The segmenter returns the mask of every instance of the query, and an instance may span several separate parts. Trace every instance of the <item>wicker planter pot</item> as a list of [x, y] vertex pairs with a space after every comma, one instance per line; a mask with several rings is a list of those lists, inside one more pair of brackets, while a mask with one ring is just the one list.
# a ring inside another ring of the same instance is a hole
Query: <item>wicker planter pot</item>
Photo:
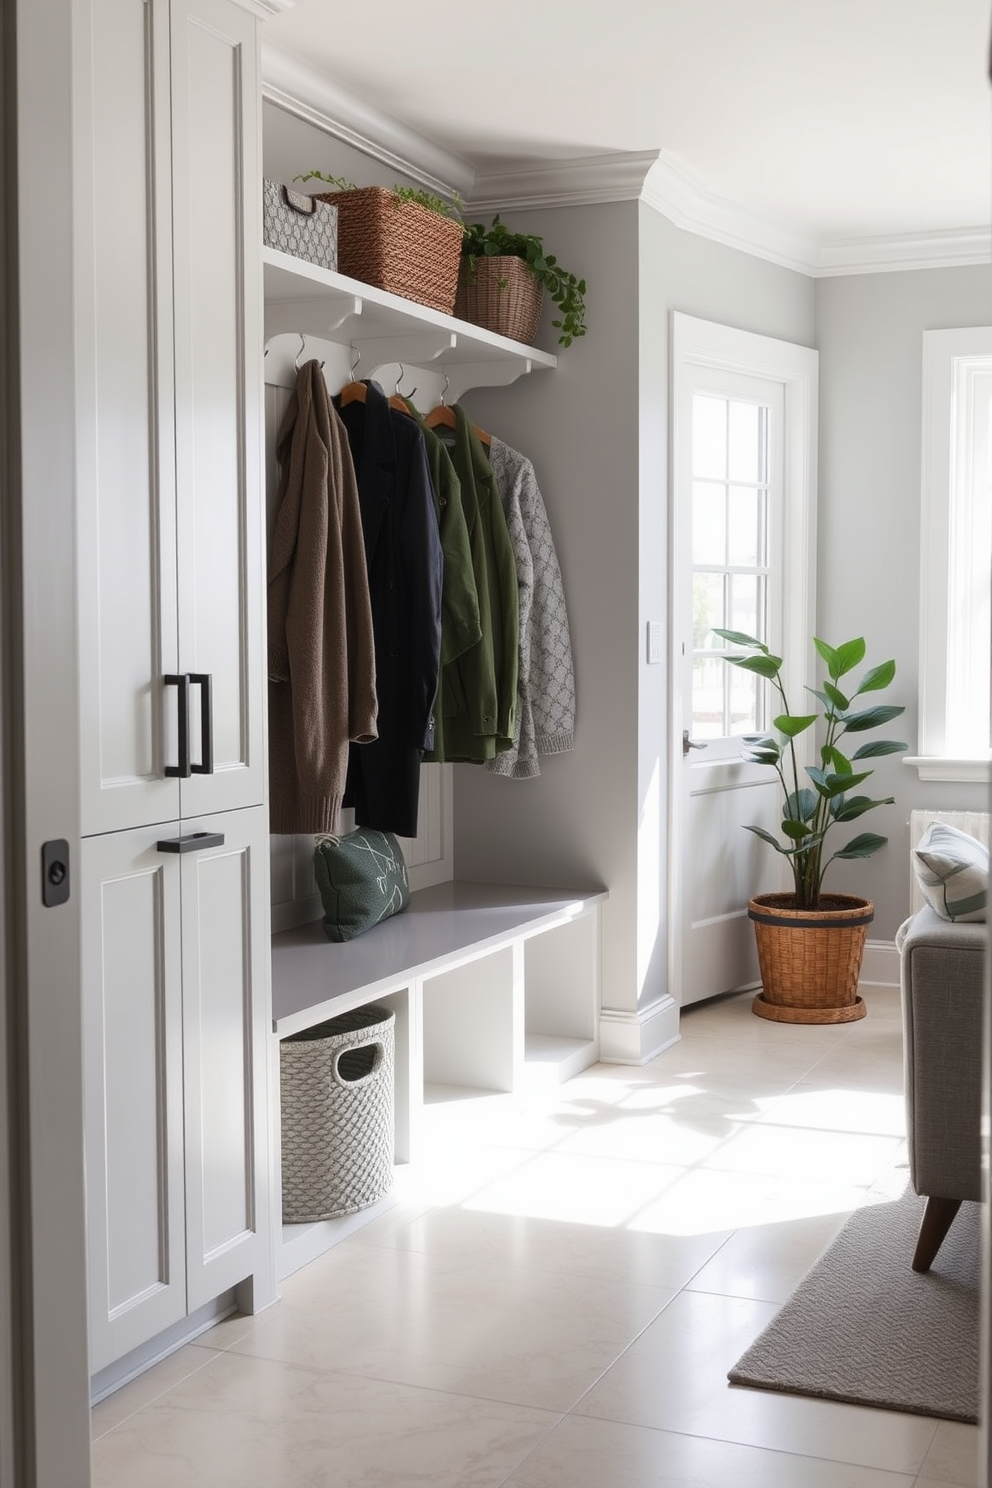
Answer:
[[796, 909], [794, 893], [758, 895], [749, 901], [748, 914], [754, 923], [762, 986], [753, 1003], [753, 1012], [762, 1017], [781, 1022], [827, 1024], [856, 1021], [868, 1011], [857, 992], [859, 972], [869, 923], [874, 918], [871, 901], [844, 894], [823, 895], [820, 910]]
[[543, 306], [543, 287], [524, 260], [516, 256], [476, 257], [473, 268], [463, 259], [459, 275], [455, 313], [459, 318], [525, 344], [531, 344], [537, 331]]
[[338, 207], [338, 270], [342, 274], [450, 315], [453, 311], [464, 228], [461, 223], [414, 202], [398, 198], [393, 191], [380, 187], [367, 188], [318, 194], [318, 199]]

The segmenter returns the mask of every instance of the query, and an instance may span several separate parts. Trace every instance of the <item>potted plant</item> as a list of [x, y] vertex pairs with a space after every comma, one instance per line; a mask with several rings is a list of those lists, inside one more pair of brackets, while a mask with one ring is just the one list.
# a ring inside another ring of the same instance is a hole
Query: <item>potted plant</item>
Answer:
[[334, 190], [315, 194], [318, 199], [337, 207], [339, 229], [338, 270], [345, 275], [451, 315], [454, 308], [464, 227], [457, 198], [450, 202], [430, 192], [410, 187], [359, 187], [348, 180], [313, 170], [293, 178], [304, 183], [316, 179]]
[[[778, 692], [782, 710], [772, 721], [776, 732], [744, 736], [743, 758], [775, 769], [782, 791], [781, 841], [759, 825], [747, 827], [787, 860], [794, 882], [793, 892], [757, 895], [749, 901], [748, 914], [754, 923], [763, 988], [754, 1001], [754, 1012], [776, 1021], [811, 1023], [849, 1022], [864, 1016], [866, 1008], [856, 989], [868, 925], [873, 917], [872, 902], [849, 895], [823, 892], [823, 879], [831, 861], [870, 858], [888, 839], [872, 832], [860, 832], [827, 856], [832, 831], [895, 799], [855, 793], [874, 771], [860, 767], [864, 761], [904, 751], [907, 744], [890, 740], [863, 741], [850, 753], [840, 747], [845, 735], [860, 736], [893, 720], [905, 711], [901, 705], [857, 706], [856, 699], [888, 688], [896, 673], [892, 659], [865, 671], [854, 689], [839, 684], [863, 661], [867, 647], [862, 637], [835, 647], [815, 637], [815, 646], [829, 673], [821, 688], [806, 688], [820, 706], [816, 712], [793, 714], [779, 674], [783, 662], [759, 639], [736, 631], [717, 629], [715, 634], [749, 654], [725, 656], [728, 663], [767, 679]], [[818, 765], [807, 765], [801, 779], [795, 740], [817, 724], [823, 729]]]
[[477, 222], [467, 226], [462, 243], [456, 314], [466, 320], [530, 345], [541, 316], [543, 292], [547, 292], [562, 314], [551, 323], [558, 332], [559, 344], [567, 348], [573, 340], [586, 334], [585, 317], [586, 282], [560, 267], [554, 255], [546, 253], [541, 237], [511, 230], [495, 215], [489, 227]]

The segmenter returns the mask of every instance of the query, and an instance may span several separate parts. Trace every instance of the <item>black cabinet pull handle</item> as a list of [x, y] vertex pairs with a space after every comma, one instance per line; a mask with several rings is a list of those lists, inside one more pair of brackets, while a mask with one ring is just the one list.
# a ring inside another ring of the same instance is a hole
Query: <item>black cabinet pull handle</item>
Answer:
[[222, 845], [225, 841], [224, 833], [197, 832], [170, 839], [159, 840], [156, 844], [156, 849], [163, 853], [182, 854]]
[[214, 773], [212, 719], [212, 674], [189, 673], [189, 684], [200, 687], [201, 751], [201, 762], [190, 766], [191, 773], [210, 774]]
[[188, 674], [166, 674], [164, 680], [165, 686], [173, 686], [177, 687], [178, 707], [178, 766], [166, 765], [163, 773], [168, 777], [188, 778], [191, 773], [189, 739], [189, 685], [190, 679]]

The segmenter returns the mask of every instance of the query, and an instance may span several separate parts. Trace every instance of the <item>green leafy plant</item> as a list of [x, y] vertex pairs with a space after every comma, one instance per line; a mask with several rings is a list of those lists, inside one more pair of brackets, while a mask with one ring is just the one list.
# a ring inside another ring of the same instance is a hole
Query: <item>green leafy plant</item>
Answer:
[[[392, 191], [398, 201], [407, 202], [414, 202], [438, 214], [462, 222], [462, 202], [457, 193], [453, 193], [452, 200], [448, 201], [438, 195], [416, 188], [393, 184]], [[342, 177], [335, 177], [316, 170], [294, 176], [294, 181], [307, 182], [314, 179], [331, 186], [338, 191], [351, 191], [361, 189], [356, 184]]]
[[[816, 909], [821, 898], [823, 876], [832, 860], [868, 858], [886, 844], [887, 838], [867, 831], [855, 836], [824, 861], [826, 836], [832, 828], [855, 820], [876, 807], [893, 804], [894, 798], [875, 799], [854, 792], [874, 771], [858, 768], [862, 761], [905, 751], [907, 744], [884, 739], [862, 743], [849, 755], [838, 747], [845, 735], [858, 735], [884, 725], [905, 712], [904, 706], [879, 704], [865, 708], [855, 707], [855, 698], [887, 688], [895, 677], [895, 661], [889, 660], [866, 671], [853, 691], [837, 684], [863, 662], [867, 646], [861, 637], [834, 648], [815, 637], [815, 646], [830, 675], [820, 688], [805, 688], [820, 703], [822, 712], [792, 714], [779, 673], [783, 661], [758, 639], [736, 631], [717, 629], [714, 633], [733, 645], [749, 649], [750, 655], [724, 657], [728, 663], [768, 680], [779, 694], [783, 710], [772, 722], [777, 732], [743, 736], [743, 759], [775, 768], [783, 793], [781, 830], [785, 844], [763, 828], [753, 825], [746, 827], [788, 859], [794, 880], [796, 908]], [[811, 785], [801, 784], [794, 740], [816, 724], [826, 724], [818, 766], [804, 767]]]
[[513, 256], [524, 260], [561, 312], [561, 318], [551, 322], [559, 332], [559, 344], [567, 348], [573, 340], [586, 334], [585, 315], [586, 282], [563, 269], [553, 255], [545, 253], [543, 241], [539, 236], [512, 231], [496, 215], [488, 228], [482, 223], [472, 223], [467, 226], [462, 246], [462, 256], [467, 262], [470, 274], [474, 273], [478, 259], [482, 257]]

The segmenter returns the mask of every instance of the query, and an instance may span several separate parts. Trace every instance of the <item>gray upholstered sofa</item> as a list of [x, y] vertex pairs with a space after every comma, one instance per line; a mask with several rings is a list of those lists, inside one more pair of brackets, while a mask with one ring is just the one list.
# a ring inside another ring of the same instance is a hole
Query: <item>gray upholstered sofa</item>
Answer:
[[963, 1200], [981, 1199], [981, 1121], [983, 1034], [983, 1001], [987, 924], [947, 922], [926, 904], [899, 931], [896, 944], [900, 948], [908, 1147], [911, 1179], [917, 1193], [928, 1198], [912, 1265], [916, 1271], [928, 1271]]

